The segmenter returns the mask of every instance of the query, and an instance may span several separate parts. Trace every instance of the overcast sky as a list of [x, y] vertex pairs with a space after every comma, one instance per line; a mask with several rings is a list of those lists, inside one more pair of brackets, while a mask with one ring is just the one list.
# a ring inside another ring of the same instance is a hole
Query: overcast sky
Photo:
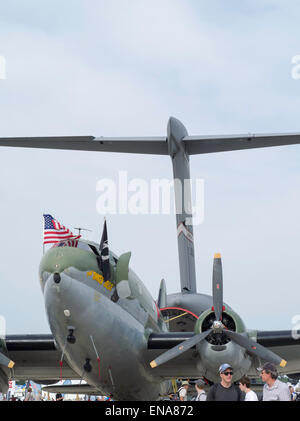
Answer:
[[[55, 0], [11, 0], [0, 4], [0, 54], [6, 61], [6, 80], [0, 80], [0, 136], [92, 135], [97, 136], [165, 136], [169, 116], [175, 116], [184, 123], [190, 135], [279, 132], [300, 132], [300, 81], [292, 77], [292, 58], [300, 53], [299, 1], [270, 0], [219, 1], [189, 0], [98, 0], [63, 2]], [[300, 145], [275, 148], [204, 155], [191, 157], [191, 176], [205, 180], [205, 222], [194, 228], [195, 251], [198, 292], [211, 293], [213, 253], [221, 252], [223, 260], [224, 298], [241, 316], [249, 329], [292, 329], [292, 317], [300, 313], [300, 282], [299, 267], [300, 235]], [[129, 179], [171, 178], [172, 174], [170, 157], [99, 153], [1, 148], [0, 153], [0, 215], [1, 219], [0, 312], [6, 319], [8, 333], [49, 333], [38, 277], [38, 268], [42, 253], [42, 213], [50, 213], [69, 228], [80, 226], [93, 230], [87, 237], [99, 242], [104, 217], [97, 213], [96, 204], [99, 194], [96, 190], [97, 181], [105, 178], [118, 179], [118, 171], [127, 170]], [[118, 215], [107, 215], [110, 248], [117, 254], [132, 250], [131, 265], [156, 300], [161, 278], [165, 278], [169, 294], [179, 291], [179, 276], [175, 216], [140, 216]]]

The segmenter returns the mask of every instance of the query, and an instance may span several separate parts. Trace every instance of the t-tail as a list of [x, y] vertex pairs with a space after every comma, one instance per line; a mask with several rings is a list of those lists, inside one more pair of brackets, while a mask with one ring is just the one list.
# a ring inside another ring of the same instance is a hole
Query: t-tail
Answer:
[[190, 172], [189, 155], [183, 141], [188, 135], [187, 131], [183, 124], [172, 116], [169, 120], [167, 132], [168, 150], [172, 161], [174, 181], [175, 202], [176, 210], [177, 234], [179, 260], [181, 291], [183, 293], [196, 293], [196, 274], [195, 269], [194, 246], [192, 218]]

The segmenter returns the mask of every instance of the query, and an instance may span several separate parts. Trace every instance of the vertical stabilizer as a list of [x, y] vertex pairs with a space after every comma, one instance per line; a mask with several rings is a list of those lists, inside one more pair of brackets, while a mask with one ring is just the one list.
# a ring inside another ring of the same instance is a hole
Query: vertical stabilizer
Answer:
[[186, 129], [180, 121], [172, 117], [168, 121], [167, 137], [169, 154], [172, 160], [173, 169], [176, 211], [178, 246], [180, 274], [181, 289], [182, 293], [196, 293], [196, 282], [193, 234], [191, 202], [191, 192], [190, 175], [189, 156], [186, 150], [183, 140], [188, 134]]
[[161, 280], [161, 281], [158, 298], [157, 303], [157, 305], [159, 309], [164, 308], [167, 306], [167, 299], [166, 284], [164, 279]]

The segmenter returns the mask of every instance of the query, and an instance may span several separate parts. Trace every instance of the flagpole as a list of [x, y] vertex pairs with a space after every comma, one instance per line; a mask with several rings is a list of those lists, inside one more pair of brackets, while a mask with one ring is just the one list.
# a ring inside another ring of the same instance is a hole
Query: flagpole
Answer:
[[43, 218], [43, 229], [42, 233], [43, 243], [43, 256], [45, 254], [45, 250], [44, 237], [44, 228], [45, 224], [44, 215]]

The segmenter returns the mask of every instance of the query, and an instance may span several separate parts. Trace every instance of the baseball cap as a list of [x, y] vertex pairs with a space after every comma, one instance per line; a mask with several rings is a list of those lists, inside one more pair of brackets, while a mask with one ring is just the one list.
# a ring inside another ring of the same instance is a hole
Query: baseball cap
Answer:
[[275, 364], [268, 362], [267, 362], [261, 367], [257, 368], [258, 371], [262, 371], [265, 370], [269, 372], [274, 374], [278, 374], [277, 369], [275, 365]]
[[204, 380], [200, 379], [198, 379], [195, 383], [196, 385], [203, 388], [206, 384]]
[[232, 366], [230, 364], [226, 363], [222, 364], [219, 368], [219, 373], [223, 373], [226, 369], [231, 368], [232, 370]]

